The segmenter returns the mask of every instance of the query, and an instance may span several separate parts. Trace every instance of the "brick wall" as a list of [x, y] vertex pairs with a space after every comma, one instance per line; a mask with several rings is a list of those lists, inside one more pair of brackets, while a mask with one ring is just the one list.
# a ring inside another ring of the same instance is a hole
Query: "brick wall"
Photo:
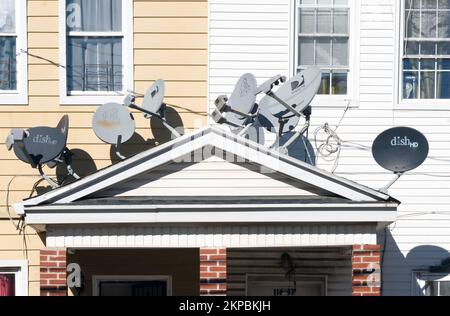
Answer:
[[67, 258], [65, 249], [59, 250], [40, 250], [40, 292], [41, 296], [66, 296], [67, 294], [66, 272]]
[[352, 283], [352, 292], [353, 296], [381, 296], [381, 272], [380, 265], [381, 259], [380, 251], [381, 247], [378, 245], [357, 245], [353, 246], [352, 261], [353, 276]]
[[225, 296], [226, 294], [227, 263], [226, 249], [200, 249], [200, 296]]

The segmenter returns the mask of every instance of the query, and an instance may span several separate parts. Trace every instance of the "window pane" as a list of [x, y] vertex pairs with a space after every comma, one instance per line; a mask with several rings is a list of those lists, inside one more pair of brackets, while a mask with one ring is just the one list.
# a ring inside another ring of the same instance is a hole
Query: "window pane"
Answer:
[[420, 0], [406, 0], [406, 4], [405, 7], [409, 9], [409, 8], [413, 9], [417, 9], [420, 8]]
[[304, 9], [300, 10], [300, 33], [307, 34], [311, 34], [315, 33], [314, 23], [314, 15], [315, 11], [313, 10], [302, 10]]
[[421, 36], [424, 38], [433, 38], [437, 37], [436, 18], [436, 13], [434, 12], [429, 12], [425, 11], [427, 12], [422, 12], [421, 21], [422, 30], [421, 31]]
[[316, 65], [323, 66], [330, 66], [331, 58], [330, 50], [331, 48], [331, 41], [327, 39], [318, 39], [316, 42]]
[[407, 55], [418, 55], [419, 53], [420, 46], [418, 42], [408, 41], [405, 44], [405, 50]]
[[420, 45], [420, 54], [423, 55], [435, 55], [436, 53], [436, 42], [422, 42]]
[[438, 20], [438, 37], [442, 38], [446, 38], [450, 37], [450, 11], [439, 11]]
[[15, 275], [13, 274], [0, 274], [0, 297], [11, 296], [15, 296]]
[[439, 5], [439, 8], [442, 9], [450, 9], [450, 0], [440, 0], [438, 1]]
[[440, 284], [440, 296], [444, 296], [446, 297], [450, 296], [450, 282], [446, 281], [441, 281]]
[[334, 10], [334, 33], [339, 34], [348, 34], [348, 20], [349, 22], [348, 15], [348, 10], [341, 10], [338, 9]]
[[328, 72], [323, 72], [322, 75], [322, 79], [320, 87], [318, 91], [318, 94], [325, 95], [329, 95], [330, 93], [330, 73]]
[[103, 32], [114, 31], [119, 32], [122, 28], [122, 0], [67, 0], [66, 15], [67, 13], [67, 23], [68, 31], [83, 31], [96, 32], [94, 31]]
[[418, 59], [404, 59], [403, 62], [403, 69], [406, 70], [418, 70], [419, 63]]
[[14, 0], [0, 0], [0, 33], [15, 33], [15, 4]]
[[406, 22], [405, 20], [406, 26], [405, 37], [408, 38], [419, 38], [420, 36], [420, 13], [417, 11], [407, 11], [406, 18]]
[[420, 98], [423, 99], [434, 99], [435, 97], [435, 72], [421, 72], [420, 77], [421, 75], [420, 82]]
[[425, 9], [436, 9], [437, 1], [435, 0], [422, 0], [422, 8]]
[[422, 59], [420, 62], [421, 71], [422, 70], [435, 70], [436, 68], [436, 63], [434, 59]]
[[69, 38], [68, 42], [67, 59], [67, 87], [68, 91], [122, 91], [122, 38], [106, 37], [104, 38]]
[[331, 16], [331, 10], [329, 9], [320, 9], [318, 10], [317, 23], [317, 32], [323, 34], [328, 34], [332, 33]]
[[347, 73], [334, 73], [336, 72], [332, 73], [332, 94], [337, 95], [346, 95], [347, 93]]
[[16, 37], [0, 37], [0, 90], [17, 90], [17, 82], [16, 59]]
[[450, 43], [446, 42], [442, 43], [438, 43], [437, 48], [437, 54], [440, 55], [450, 55]]
[[348, 40], [339, 38], [337, 39], [333, 39], [333, 44], [332, 42], [333, 48], [333, 66], [348, 66], [349, 62], [348, 51]]
[[314, 65], [314, 40], [312, 39], [301, 38], [299, 41], [299, 65], [304, 65], [302, 66], [310, 65]]
[[437, 75], [437, 98], [444, 99], [450, 99], [450, 72], [438, 72]]
[[418, 98], [418, 72], [404, 72], [403, 85], [403, 98], [406, 99], [414, 99]]

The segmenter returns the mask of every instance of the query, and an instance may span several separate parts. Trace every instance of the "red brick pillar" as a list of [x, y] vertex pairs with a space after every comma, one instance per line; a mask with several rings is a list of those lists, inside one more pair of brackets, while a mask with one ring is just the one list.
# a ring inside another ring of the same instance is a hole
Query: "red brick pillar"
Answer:
[[67, 261], [66, 252], [65, 248], [60, 250], [40, 250], [40, 292], [41, 296], [67, 296], [67, 288], [66, 269]]
[[381, 247], [378, 245], [353, 245], [352, 260], [352, 268], [353, 272], [352, 287], [352, 292], [353, 296], [381, 296], [381, 260], [380, 251]]
[[226, 249], [200, 249], [200, 296], [226, 296], [226, 292], [227, 264], [227, 260]]

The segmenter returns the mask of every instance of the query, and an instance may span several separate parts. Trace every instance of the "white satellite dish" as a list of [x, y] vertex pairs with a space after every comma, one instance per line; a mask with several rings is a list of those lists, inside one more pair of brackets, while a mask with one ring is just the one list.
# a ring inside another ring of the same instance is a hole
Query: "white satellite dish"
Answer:
[[126, 158], [120, 154], [120, 145], [131, 139], [135, 132], [136, 125], [132, 114], [122, 105], [115, 103], [106, 103], [97, 109], [93, 117], [92, 126], [95, 133], [99, 139], [108, 144], [114, 145], [116, 148], [116, 155], [122, 159]]

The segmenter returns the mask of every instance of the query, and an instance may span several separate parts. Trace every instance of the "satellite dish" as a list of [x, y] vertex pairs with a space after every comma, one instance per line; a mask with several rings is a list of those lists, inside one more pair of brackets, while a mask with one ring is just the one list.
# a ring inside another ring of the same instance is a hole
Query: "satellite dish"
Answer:
[[285, 146], [291, 139], [294, 135], [294, 133], [287, 133], [279, 138], [279, 144], [280, 148], [285, 148], [283, 153], [289, 156], [298, 160], [303, 161], [313, 166], [317, 165], [316, 164], [316, 158], [315, 151], [310, 141], [303, 135], [298, 138], [291, 146], [285, 147]]
[[260, 125], [258, 121], [255, 121], [255, 122], [244, 129], [239, 133], [239, 136], [244, 137], [242, 138], [248, 139], [254, 142], [259, 144], [264, 145], [266, 140], [265, 137], [264, 128]]
[[[165, 82], [160, 79], [155, 82], [148, 90], [144, 97], [144, 99], [141, 107], [147, 111], [152, 113], [159, 114], [162, 108], [165, 95]], [[144, 113], [144, 118], [149, 118], [149, 114]]]
[[212, 115], [213, 119], [219, 124], [226, 123], [234, 132], [240, 130], [248, 125], [248, 123], [253, 117], [255, 106], [257, 90], [257, 82], [255, 77], [253, 74], [247, 73], [240, 77], [240, 78], [236, 84], [233, 92], [229, 98], [225, 96], [219, 96], [215, 103], [217, 109], [216, 109]]
[[387, 193], [390, 187], [403, 175], [407, 172], [415, 169], [424, 163], [428, 156], [429, 152], [429, 145], [428, 141], [424, 135], [418, 131], [414, 129], [406, 127], [396, 127], [388, 130], [379, 135], [374, 142], [372, 148], [372, 153], [374, 158], [379, 165], [385, 169], [395, 173], [395, 178], [386, 185], [381, 191]]
[[98, 138], [105, 143], [118, 146], [130, 140], [134, 134], [136, 126], [132, 114], [122, 105], [115, 103], [107, 103], [98, 108], [94, 115], [92, 123], [93, 129]]
[[418, 131], [414, 129], [406, 127], [396, 127], [388, 130], [379, 135], [374, 142], [372, 149], [373, 157], [379, 165], [385, 169], [398, 174], [404, 173], [415, 169], [424, 163], [428, 156], [429, 152], [429, 145], [428, 141], [424, 135]]
[[271, 131], [277, 130], [280, 135], [293, 131], [297, 126], [303, 114], [315, 96], [320, 86], [321, 80], [321, 73], [319, 68], [312, 67], [303, 71], [288, 81], [275, 92], [269, 92], [261, 101], [259, 105], [260, 109], [260, 115], [259, 119], [262, 125]]
[[34, 168], [38, 168], [41, 175], [54, 188], [60, 186], [54, 181], [46, 176], [42, 169], [42, 165], [46, 164], [52, 168], [61, 163], [66, 163], [68, 172], [77, 179], [80, 177], [72, 170], [71, 163], [71, 154], [67, 147], [67, 142], [69, 126], [69, 119], [66, 114], [60, 121], [56, 128], [48, 127], [36, 127], [25, 130], [12, 130], [6, 141], [8, 150], [13, 150], [18, 158], [22, 161], [29, 164]]

